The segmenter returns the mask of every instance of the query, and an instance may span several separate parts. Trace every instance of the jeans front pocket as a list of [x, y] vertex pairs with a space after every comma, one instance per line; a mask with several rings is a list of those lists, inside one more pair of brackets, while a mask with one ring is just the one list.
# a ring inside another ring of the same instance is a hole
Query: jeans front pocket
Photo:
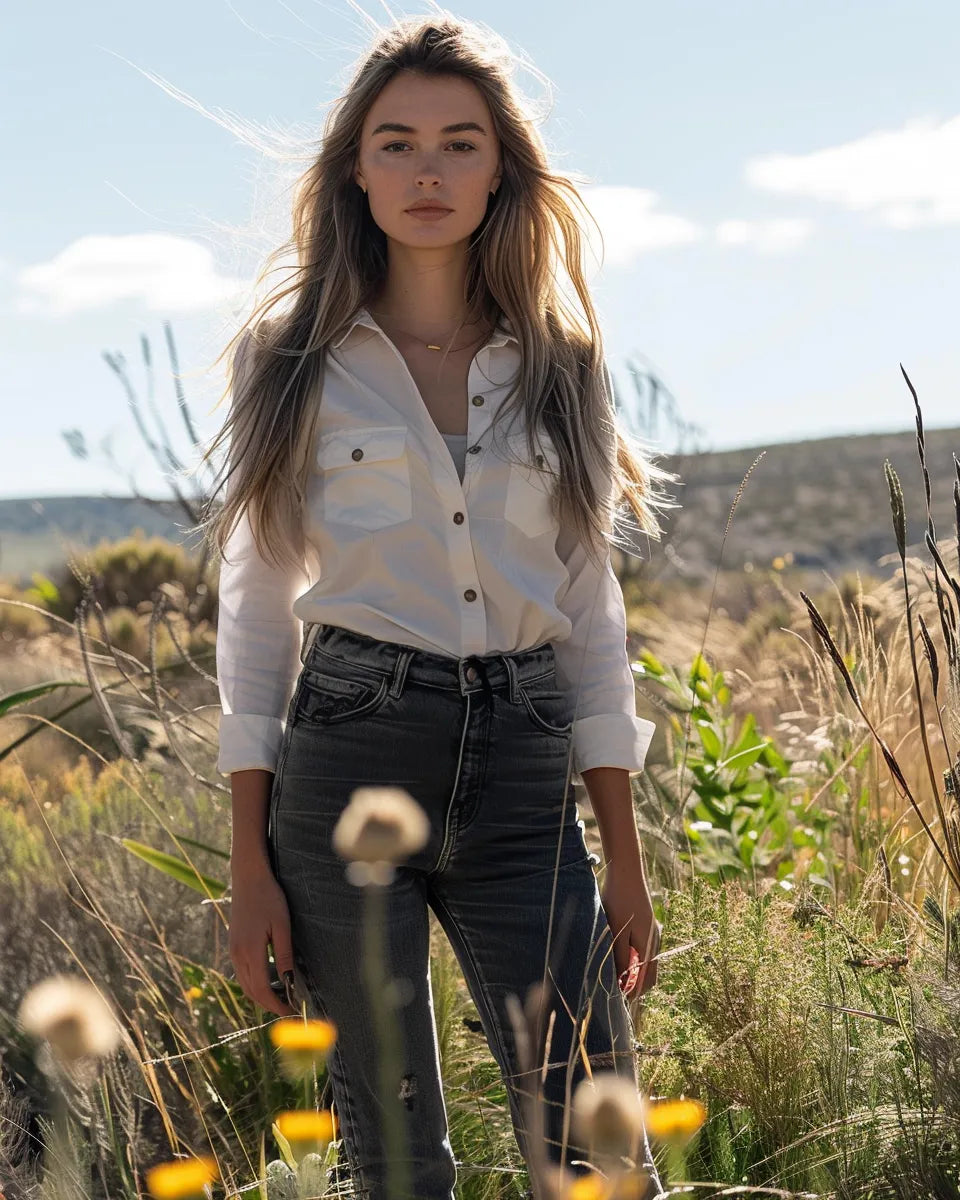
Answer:
[[297, 723], [332, 724], [370, 714], [378, 709], [387, 697], [389, 683], [388, 677], [372, 670], [367, 671], [353, 664], [319, 654], [314, 650], [309, 655], [301, 673], [295, 717]]
[[557, 686], [554, 671], [539, 679], [522, 682], [517, 685], [525, 709], [532, 722], [543, 731], [555, 736], [566, 737], [571, 733], [573, 724], [572, 717], [573, 706], [567, 694]]

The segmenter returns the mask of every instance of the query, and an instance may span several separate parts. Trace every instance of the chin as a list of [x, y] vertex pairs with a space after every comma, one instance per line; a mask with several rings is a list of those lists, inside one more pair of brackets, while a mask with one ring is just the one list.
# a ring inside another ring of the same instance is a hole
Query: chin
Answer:
[[463, 229], [453, 229], [444, 219], [433, 222], [405, 221], [403, 228], [387, 234], [390, 239], [400, 244], [415, 247], [426, 242], [435, 247], [454, 246], [468, 240], [471, 231]]

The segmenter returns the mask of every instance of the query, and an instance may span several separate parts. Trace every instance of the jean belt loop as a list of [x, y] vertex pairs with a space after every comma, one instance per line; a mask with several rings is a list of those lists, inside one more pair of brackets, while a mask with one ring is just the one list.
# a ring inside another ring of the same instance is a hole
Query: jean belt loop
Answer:
[[314, 622], [307, 622], [304, 627], [300, 653], [300, 659], [301, 665], [305, 665], [308, 652], [314, 641], [317, 633], [320, 627], [320, 623]]
[[393, 670], [388, 694], [394, 699], [399, 698], [402, 694], [405, 680], [409, 664], [415, 651], [410, 648], [401, 648], [398, 652]]
[[511, 703], [515, 704], [519, 702], [519, 693], [517, 671], [516, 663], [511, 655], [507, 654], [501, 654], [500, 656], [505, 666], [509, 682], [509, 698]]

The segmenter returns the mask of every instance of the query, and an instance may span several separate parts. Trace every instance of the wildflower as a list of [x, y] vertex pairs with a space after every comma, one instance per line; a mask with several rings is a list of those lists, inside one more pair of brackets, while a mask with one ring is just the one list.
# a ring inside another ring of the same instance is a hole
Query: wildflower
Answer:
[[275, 1123], [280, 1134], [289, 1144], [294, 1155], [298, 1160], [308, 1153], [317, 1153], [322, 1154], [325, 1148], [337, 1135], [337, 1125], [331, 1110], [289, 1110], [277, 1115]]
[[218, 1177], [219, 1172], [214, 1159], [209, 1156], [172, 1161], [154, 1167], [146, 1172], [147, 1189], [153, 1200], [203, 1200], [206, 1196], [205, 1187]]
[[563, 1200], [608, 1200], [611, 1195], [611, 1190], [608, 1182], [603, 1176], [596, 1174], [577, 1176], [566, 1188], [563, 1193]]
[[699, 1129], [706, 1119], [706, 1109], [700, 1100], [682, 1098], [653, 1103], [646, 1106], [645, 1115], [646, 1127], [650, 1136], [660, 1141], [681, 1143], [686, 1141]]
[[392, 875], [392, 865], [406, 859], [425, 845], [430, 831], [429, 821], [423, 809], [405, 789], [393, 787], [362, 787], [354, 790], [333, 831], [332, 844], [336, 852], [349, 862], [366, 864], [371, 869], [360, 883], [369, 878], [377, 882], [388, 882]]
[[277, 1048], [298, 1050], [309, 1049], [324, 1053], [336, 1042], [337, 1030], [333, 1022], [319, 1019], [305, 1020], [298, 1018], [283, 1018], [270, 1025], [270, 1039]]
[[291, 1080], [301, 1079], [315, 1072], [319, 1063], [324, 1062], [330, 1049], [336, 1041], [337, 1031], [335, 1024], [326, 1020], [304, 1020], [300, 1018], [283, 1018], [270, 1025], [270, 1038], [278, 1052], [283, 1073]]
[[195, 985], [194, 985], [184, 991], [184, 996], [188, 1003], [192, 1003], [194, 1001], [199, 999], [203, 996], [203, 992], [201, 988]]
[[82, 978], [60, 975], [50, 977], [28, 990], [21, 1003], [18, 1015], [19, 1022], [28, 1034], [47, 1041], [54, 1052], [64, 1063], [73, 1063], [85, 1058], [103, 1057], [111, 1053], [119, 1042], [120, 1030], [115, 1016], [96, 988]]
[[633, 1160], [643, 1135], [643, 1100], [632, 1081], [612, 1071], [601, 1071], [594, 1074], [593, 1079], [582, 1079], [573, 1096], [573, 1121], [579, 1140], [601, 1159], [611, 1160], [619, 1167], [623, 1157]]

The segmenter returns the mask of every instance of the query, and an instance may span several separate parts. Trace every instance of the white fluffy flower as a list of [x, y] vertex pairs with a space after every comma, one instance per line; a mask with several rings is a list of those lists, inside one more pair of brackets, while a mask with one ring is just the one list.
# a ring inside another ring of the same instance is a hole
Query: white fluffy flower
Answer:
[[583, 1079], [575, 1090], [573, 1098], [573, 1123], [578, 1138], [583, 1146], [589, 1148], [592, 1158], [620, 1163], [623, 1156], [635, 1162], [643, 1134], [643, 1100], [634, 1083], [628, 1078], [608, 1070], [595, 1072], [593, 1079]]
[[79, 976], [52, 976], [29, 989], [21, 1003], [18, 1015], [19, 1023], [28, 1034], [47, 1041], [60, 1059], [71, 1063], [84, 1058], [105, 1056], [112, 1052], [119, 1042], [120, 1030], [115, 1016], [95, 987]]
[[353, 862], [394, 864], [405, 860], [425, 845], [430, 833], [429, 819], [421, 806], [404, 789], [397, 787], [360, 787], [353, 792], [350, 801], [341, 814], [332, 833], [333, 848], [344, 859]]

